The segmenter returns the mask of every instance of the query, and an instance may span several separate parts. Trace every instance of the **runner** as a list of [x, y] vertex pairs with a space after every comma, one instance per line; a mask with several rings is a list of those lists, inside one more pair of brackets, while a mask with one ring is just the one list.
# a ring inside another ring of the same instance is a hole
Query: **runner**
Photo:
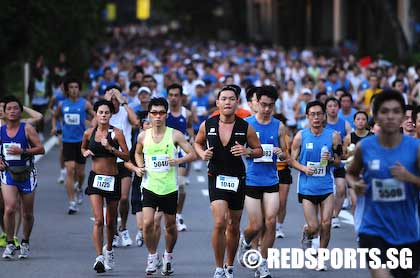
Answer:
[[[251, 158], [260, 158], [263, 153], [255, 130], [245, 121], [234, 114], [239, 104], [240, 87], [233, 85], [223, 86], [218, 93], [216, 103], [221, 115], [208, 119], [201, 125], [194, 144], [195, 149], [200, 158], [209, 162], [208, 167], [208, 173], [209, 193], [214, 222], [212, 241], [216, 264], [215, 278], [226, 277], [233, 277], [233, 264], [239, 241], [240, 223], [245, 195], [245, 166], [241, 156], [246, 155]], [[227, 254], [226, 263], [223, 267], [225, 250]], [[244, 147], [245, 143], [250, 147]]]
[[[149, 252], [147, 262], [146, 275], [156, 274], [160, 259], [157, 250], [157, 240], [154, 234], [154, 218], [157, 208], [164, 213], [165, 225], [165, 237], [166, 241], [165, 252], [163, 256], [163, 262], [162, 275], [169, 275], [173, 274], [173, 251], [177, 238], [176, 216], [178, 193], [177, 175], [178, 165], [189, 162], [195, 159], [195, 154], [191, 146], [186, 140], [182, 133], [166, 126], [166, 117], [168, 109], [168, 102], [163, 98], [153, 98], [149, 104], [149, 116], [151, 120], [152, 128], [142, 132], [139, 136], [136, 148], [135, 159], [138, 167], [142, 170], [140, 174], [145, 176], [142, 181], [143, 207], [143, 229], [145, 242]], [[179, 159], [177, 149], [178, 145], [187, 154], [183, 157]]]
[[277, 171], [276, 162], [278, 157], [284, 160], [287, 154], [281, 150], [286, 149], [284, 140], [285, 130], [285, 126], [278, 120], [272, 117], [272, 115], [277, 97], [276, 89], [272, 86], [264, 86], [258, 88], [257, 95], [258, 112], [245, 120], [254, 128], [262, 145], [264, 155], [260, 158], [247, 158], [247, 166], [245, 196], [245, 205], [249, 219], [249, 222], [243, 233], [237, 258], [242, 265], [245, 252], [251, 249], [251, 242], [258, 234], [262, 229], [261, 244], [261, 252], [263, 259], [261, 264], [255, 272], [262, 278], [271, 277], [267, 263], [267, 258], [268, 248], [273, 247], [276, 230], [276, 218], [279, 207], [279, 179]]
[[[302, 130], [298, 132], [293, 140], [291, 152], [291, 166], [299, 171], [298, 190], [298, 194], [299, 202], [303, 204], [304, 216], [307, 224], [304, 226], [302, 240], [302, 249], [311, 248], [313, 236], [320, 234], [320, 248], [327, 248], [330, 238], [331, 221], [333, 212], [334, 201], [333, 196], [333, 178], [331, 170], [340, 165], [342, 152], [342, 147], [340, 137], [338, 133], [330, 129], [324, 128], [323, 124], [325, 117], [325, 107], [320, 101], [311, 101], [306, 108], [306, 112], [310, 127]], [[317, 270], [326, 270], [325, 266], [319, 265]], [[320, 218], [318, 218], [318, 212], [320, 212]]]
[[[89, 175], [88, 182], [88, 186], [85, 192], [89, 196], [95, 220], [92, 235], [97, 256], [93, 268], [98, 274], [115, 268], [114, 253], [112, 246], [113, 237], [116, 231], [116, 226], [115, 219], [117, 215], [118, 202], [121, 195], [121, 181], [118, 175], [118, 169], [116, 160], [117, 156], [125, 161], [129, 161], [129, 155], [127, 146], [122, 131], [114, 127], [109, 123], [111, 116], [114, 111], [114, 106], [111, 102], [104, 100], [100, 100], [94, 104], [93, 110], [96, 112], [95, 118], [97, 122], [97, 126], [89, 129], [84, 132], [83, 139], [81, 146], [81, 152], [85, 158], [92, 157], [92, 169]], [[104, 198], [106, 202], [106, 212], [107, 244], [102, 247], [103, 243], [103, 218]]]
[[401, 126], [403, 133], [408, 136], [415, 137], [416, 133], [415, 128], [413, 122], [412, 116], [414, 108], [412, 105], [406, 105], [405, 108], [405, 113], [402, 125]]
[[[132, 145], [131, 141], [132, 131], [132, 126], [138, 127], [139, 121], [136, 115], [131, 107], [130, 108], [121, 93], [121, 88], [117, 86], [111, 86], [106, 89], [104, 99], [112, 102], [114, 106], [114, 112], [110, 120], [110, 124], [118, 128], [122, 131], [125, 138], [128, 149], [131, 149]], [[133, 245], [127, 226], [127, 221], [129, 210], [129, 201], [128, 201], [132, 179], [132, 174], [124, 165], [124, 161], [117, 157], [118, 171], [118, 175], [121, 180], [121, 196], [119, 202], [119, 212], [121, 219], [121, 223], [116, 234], [115, 233], [113, 245], [115, 247], [123, 246], [124, 247]], [[114, 221], [117, 223], [118, 214]]]
[[[330, 97], [326, 100], [325, 104], [327, 116], [327, 122], [326, 127], [338, 132], [340, 136], [341, 142], [343, 142], [345, 136], [351, 133], [351, 125], [346, 121], [338, 116], [338, 112], [340, 107], [340, 102], [334, 97]], [[344, 200], [346, 196], [346, 185], [344, 164], [340, 164], [340, 166], [335, 168], [334, 171], [335, 197], [334, 195], [334, 209], [332, 221], [332, 228], [340, 228], [341, 225], [338, 216], [342, 208]]]
[[[420, 247], [419, 220], [417, 208], [420, 184], [417, 174], [420, 169], [420, 152], [418, 139], [403, 135], [400, 131], [400, 127], [403, 121], [405, 109], [404, 99], [398, 91], [385, 91], [377, 96], [373, 103], [373, 116], [382, 129], [378, 135], [369, 137], [357, 143], [353, 162], [348, 169], [347, 179], [358, 196], [355, 215], [356, 230], [359, 238], [359, 247], [364, 248], [379, 248], [381, 263], [386, 265], [387, 259], [385, 255], [389, 248], [395, 248], [399, 251], [403, 248], [410, 248], [412, 252], [412, 268], [404, 269], [370, 269], [371, 277], [417, 277], [419, 265]], [[363, 169], [363, 178], [359, 177]]]
[[78, 205], [81, 205], [83, 201], [83, 185], [85, 178], [85, 169], [86, 159], [79, 150], [83, 139], [83, 135], [86, 129], [85, 122], [88, 116], [94, 117], [94, 112], [90, 103], [80, 96], [81, 85], [80, 81], [74, 78], [70, 78], [65, 81], [64, 86], [65, 91], [68, 97], [57, 105], [54, 116], [55, 120], [52, 121], [52, 134], [57, 133], [57, 123], [62, 121], [62, 134], [63, 148], [62, 152], [66, 171], [66, 177], [65, 181], [67, 196], [69, 203], [68, 214], [71, 215], [79, 211]]
[[12, 96], [4, 97], [4, 117], [7, 123], [1, 126], [0, 140], [1, 144], [1, 159], [0, 163], [1, 179], [1, 187], [4, 203], [4, 226], [7, 237], [7, 245], [2, 257], [8, 259], [12, 259], [17, 248], [14, 243], [15, 221], [15, 216], [18, 200], [21, 199], [22, 206], [23, 228], [23, 233], [19, 258], [27, 258], [30, 254], [29, 241], [34, 221], [33, 211], [35, 196], [35, 189], [37, 185], [37, 173], [33, 161], [33, 156], [39, 154], [44, 154], [45, 150], [36, 131], [31, 125], [21, 122], [21, 116], [23, 107], [19, 100]]
[[[373, 133], [369, 131], [368, 124], [368, 116], [366, 112], [362, 111], [357, 111], [354, 116], [354, 120], [355, 130], [349, 134], [344, 138], [343, 147], [343, 158], [347, 160], [346, 166], [350, 165], [354, 157], [354, 152], [356, 144], [362, 139], [368, 136], [373, 135]], [[351, 204], [352, 214], [354, 215], [356, 203], [356, 199], [357, 197], [353, 189], [350, 187], [348, 187], [351, 200]]]

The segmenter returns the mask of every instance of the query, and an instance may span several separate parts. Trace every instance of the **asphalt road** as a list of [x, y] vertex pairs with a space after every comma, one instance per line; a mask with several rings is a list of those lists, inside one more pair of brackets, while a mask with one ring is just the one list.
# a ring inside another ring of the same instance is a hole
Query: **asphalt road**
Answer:
[[[71, 216], [67, 215], [67, 204], [64, 186], [56, 183], [59, 171], [58, 148], [53, 147], [51, 151], [37, 163], [39, 184], [36, 192], [35, 215], [35, 224], [31, 240], [32, 255], [29, 259], [6, 261], [0, 259], [0, 277], [92, 277], [99, 276], [91, 269], [95, 259], [95, 252], [91, 239], [92, 223], [92, 213], [87, 197], [79, 213]], [[209, 201], [206, 195], [207, 180], [204, 169], [198, 172], [192, 171], [190, 175], [191, 184], [187, 188], [187, 198], [183, 215], [189, 231], [180, 233], [174, 253], [174, 268], [176, 277], [212, 277], [214, 270], [214, 261], [210, 238], [213, 223], [209, 206]], [[116, 270], [99, 275], [105, 277], [146, 277], [144, 271], [146, 266], [147, 248], [143, 247], [132, 246], [116, 249]], [[296, 185], [293, 184], [289, 193], [288, 212], [286, 218], [284, 230], [286, 234], [286, 239], [277, 239], [274, 248], [285, 248], [300, 247], [301, 230], [304, 223], [303, 212], [296, 199]], [[270, 271], [274, 277], [368, 277], [368, 271], [364, 269], [344, 270], [329, 269], [325, 273], [307, 269], [278, 269]], [[344, 213], [342, 228], [333, 230], [329, 247], [333, 248], [356, 247], [354, 228], [349, 213]], [[255, 277], [253, 272], [241, 266], [235, 266], [235, 277]], [[128, 225], [133, 241], [136, 233], [135, 218], [130, 214]], [[164, 250], [162, 239], [158, 249], [161, 254]], [[246, 213], [243, 214], [242, 227], [246, 225]], [[87, 166], [87, 173], [90, 166], [90, 161]]]

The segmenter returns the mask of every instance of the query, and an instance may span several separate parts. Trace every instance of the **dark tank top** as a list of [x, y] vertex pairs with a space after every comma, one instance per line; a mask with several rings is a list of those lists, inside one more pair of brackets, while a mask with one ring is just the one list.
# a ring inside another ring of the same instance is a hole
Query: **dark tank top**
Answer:
[[[104, 157], [116, 157], [114, 154], [107, 150], [102, 146], [101, 142], [97, 142], [95, 141], [95, 137], [97, 129], [97, 127], [95, 127], [93, 131], [89, 140], [88, 147], [88, 149], [92, 151], [94, 155], [92, 158], [94, 160], [95, 158]], [[115, 149], [119, 149], [118, 141], [117, 143], [112, 137], [112, 133], [114, 132], [113, 128], [115, 127], [111, 126], [108, 130], [107, 139], [111, 146], [115, 148]]]

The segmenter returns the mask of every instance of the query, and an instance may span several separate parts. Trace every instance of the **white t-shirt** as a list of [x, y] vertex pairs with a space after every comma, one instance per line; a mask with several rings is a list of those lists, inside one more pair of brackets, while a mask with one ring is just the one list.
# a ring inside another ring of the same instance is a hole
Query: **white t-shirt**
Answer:
[[[115, 127], [122, 130], [123, 133], [125, 138], [128, 149], [129, 150], [131, 150], [132, 146], [131, 134], [132, 132], [132, 127], [130, 123], [128, 118], [128, 114], [126, 110], [123, 106], [120, 106], [119, 112], [115, 114], [113, 114], [110, 120], [110, 124]], [[119, 158], [117, 158], [117, 162], [123, 162], [123, 160]]]

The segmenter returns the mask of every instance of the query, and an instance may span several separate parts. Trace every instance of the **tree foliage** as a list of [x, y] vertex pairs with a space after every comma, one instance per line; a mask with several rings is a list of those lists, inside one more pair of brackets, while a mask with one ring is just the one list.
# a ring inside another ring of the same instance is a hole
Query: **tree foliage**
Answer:
[[0, 58], [2, 65], [0, 72], [0, 89], [4, 92], [6, 85], [11, 80], [6, 80], [7, 72], [12, 67], [28, 61], [33, 62], [37, 55], [43, 55], [50, 66], [55, 63], [60, 52], [65, 52], [76, 74], [81, 74], [82, 70], [87, 66], [89, 54], [91, 49], [103, 33], [104, 25], [101, 18], [101, 13], [104, 6], [103, 1], [95, 0], [74, 1], [70, 0], [39, 0], [35, 1], [27, 0], [4, 0], [0, 17]]

